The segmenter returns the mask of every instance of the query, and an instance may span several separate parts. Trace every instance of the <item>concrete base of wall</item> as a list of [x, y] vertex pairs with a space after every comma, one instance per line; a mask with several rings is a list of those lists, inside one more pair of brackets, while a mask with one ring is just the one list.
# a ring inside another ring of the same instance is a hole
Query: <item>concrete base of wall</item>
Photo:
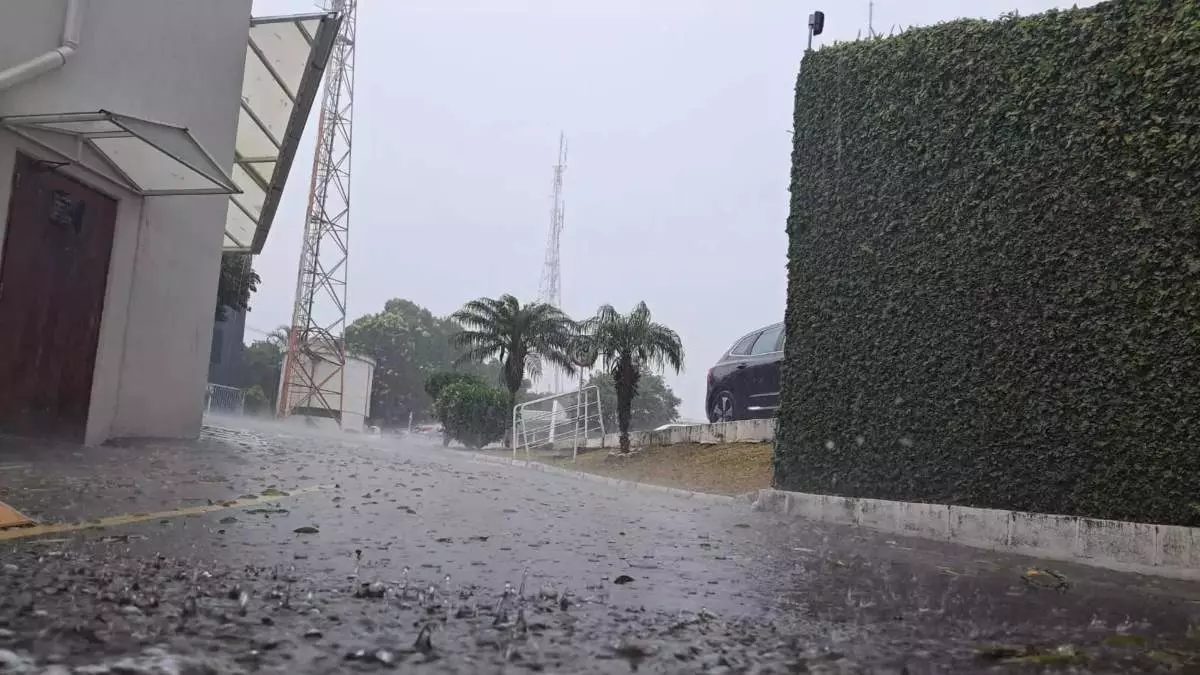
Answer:
[[[633, 447], [648, 447], [681, 444], [706, 444], [774, 442], [776, 422], [774, 418], [673, 427], [660, 431], [644, 431], [630, 432], [630, 442]], [[619, 446], [619, 433], [609, 433], [600, 438], [589, 438], [583, 447], [592, 448], [611, 448]]]
[[1200, 528], [1148, 524], [992, 509], [819, 495], [766, 489], [759, 492], [754, 509], [808, 520], [863, 527], [874, 530], [1050, 559], [1074, 562], [1104, 568], [1181, 579], [1200, 581]]

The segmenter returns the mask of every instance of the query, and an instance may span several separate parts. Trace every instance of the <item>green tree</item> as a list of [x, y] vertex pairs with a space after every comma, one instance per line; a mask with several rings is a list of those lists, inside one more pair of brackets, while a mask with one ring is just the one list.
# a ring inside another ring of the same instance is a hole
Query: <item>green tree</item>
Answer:
[[[268, 412], [274, 408], [279, 385], [281, 366], [286, 345], [267, 339], [252, 342], [244, 351], [242, 356], [239, 386], [248, 390], [256, 388], [260, 391], [264, 398], [263, 404], [259, 406], [257, 412]], [[247, 409], [251, 407], [247, 398]]]
[[[467, 373], [451, 371], [441, 371], [429, 376], [426, 380], [424, 390], [433, 401], [435, 412], [437, 408], [437, 403], [443, 390], [452, 385], [462, 383], [476, 384], [483, 386], [484, 384], [477, 376]], [[443, 446], [448, 446], [452, 437], [448, 429], [443, 425]]]
[[462, 329], [454, 321], [435, 316], [428, 310], [408, 300], [392, 299], [387, 302], [382, 312], [361, 317], [346, 328], [347, 345], [353, 351], [373, 358], [377, 362], [372, 395], [372, 419], [387, 425], [406, 425], [410, 413], [421, 420], [433, 414], [433, 398], [425, 389], [426, 379], [437, 371], [458, 370], [490, 382], [498, 382], [498, 368], [492, 364], [470, 364], [459, 367], [455, 364], [463, 352], [451, 344], [451, 336]]
[[461, 381], [449, 385], [442, 389], [435, 405], [437, 416], [448, 436], [472, 448], [480, 448], [503, 438], [507, 427], [508, 409], [508, 397], [502, 391], [478, 382]]
[[[630, 424], [630, 431], [654, 429], [662, 425], [674, 422], [679, 419], [678, 407], [682, 401], [666, 383], [662, 375], [643, 369], [640, 374], [636, 393], [631, 401]], [[598, 388], [603, 420], [606, 429], [618, 429], [616, 389], [612, 374], [599, 372], [594, 374], [586, 381], [586, 386], [594, 386]]]
[[249, 414], [254, 414], [261, 415], [269, 413], [271, 406], [271, 402], [264, 391], [261, 386], [256, 384], [245, 390], [244, 395], [244, 411]]
[[651, 312], [642, 301], [628, 314], [621, 314], [609, 305], [602, 306], [594, 317], [584, 323], [582, 332], [591, 343], [597, 358], [609, 372], [614, 382], [621, 452], [626, 453], [630, 450], [629, 432], [631, 421], [633, 399], [637, 395], [639, 382], [645, 369], [660, 371], [669, 366], [678, 373], [683, 368], [684, 350], [678, 334], [666, 326], [652, 321]]
[[226, 253], [222, 255], [221, 266], [214, 316], [214, 320], [219, 321], [223, 320], [227, 309], [237, 311], [248, 310], [250, 297], [261, 281], [259, 276], [253, 269], [251, 263], [251, 255], [247, 253]]
[[480, 362], [492, 359], [499, 361], [501, 368], [501, 382], [508, 392], [510, 408], [517, 399], [527, 374], [532, 380], [540, 376], [543, 361], [559, 367], [570, 374], [574, 372], [575, 366], [569, 352], [577, 327], [573, 321], [552, 305], [536, 302], [523, 305], [514, 296], [506, 294], [498, 298], [481, 298], [468, 303], [450, 317], [465, 328], [452, 337], [454, 344], [464, 349], [463, 360]]
[[279, 326], [274, 330], [267, 334], [264, 340], [276, 345], [286, 352], [288, 346], [291, 329], [290, 326]]
[[436, 404], [442, 390], [451, 385], [464, 382], [483, 385], [484, 383], [477, 376], [468, 373], [453, 371], [440, 371], [429, 376], [425, 381], [424, 390]]

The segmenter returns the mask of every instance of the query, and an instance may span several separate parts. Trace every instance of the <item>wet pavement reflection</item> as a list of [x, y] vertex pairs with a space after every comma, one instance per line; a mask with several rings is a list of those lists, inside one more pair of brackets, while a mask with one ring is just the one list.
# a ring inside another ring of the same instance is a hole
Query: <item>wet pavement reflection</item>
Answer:
[[254, 427], [224, 421], [206, 428], [201, 442], [155, 442], [83, 450], [0, 439], [0, 498], [44, 522], [82, 522], [77, 527], [35, 536], [0, 531], [0, 598], [0, 673], [337, 672], [399, 669], [404, 672], [705, 673], [886, 673], [1183, 671], [1200, 666], [1200, 585], [1066, 565], [819, 524], [785, 521], [750, 511], [748, 504], [721, 506], [478, 461], [466, 453], [394, 438], [309, 436], [265, 423]]

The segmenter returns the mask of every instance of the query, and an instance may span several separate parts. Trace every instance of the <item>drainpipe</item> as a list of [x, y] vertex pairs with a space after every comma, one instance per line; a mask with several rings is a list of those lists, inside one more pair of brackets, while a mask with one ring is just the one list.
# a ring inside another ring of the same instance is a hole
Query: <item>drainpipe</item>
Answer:
[[84, 0], [67, 0], [67, 3], [60, 46], [41, 55], [0, 72], [0, 91], [2, 91], [56, 69], [62, 67], [78, 48], [84, 12]]

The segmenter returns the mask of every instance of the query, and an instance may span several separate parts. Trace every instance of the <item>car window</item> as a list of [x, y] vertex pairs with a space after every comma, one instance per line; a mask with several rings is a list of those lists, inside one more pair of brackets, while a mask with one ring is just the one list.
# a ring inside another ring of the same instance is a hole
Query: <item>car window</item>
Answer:
[[758, 338], [751, 349], [751, 355], [757, 355], [771, 353], [776, 351], [782, 331], [782, 325], [778, 325], [767, 329], [760, 333]]
[[761, 334], [761, 331], [747, 336], [738, 341], [730, 350], [730, 354], [737, 355], [745, 355], [749, 354], [752, 346]]

